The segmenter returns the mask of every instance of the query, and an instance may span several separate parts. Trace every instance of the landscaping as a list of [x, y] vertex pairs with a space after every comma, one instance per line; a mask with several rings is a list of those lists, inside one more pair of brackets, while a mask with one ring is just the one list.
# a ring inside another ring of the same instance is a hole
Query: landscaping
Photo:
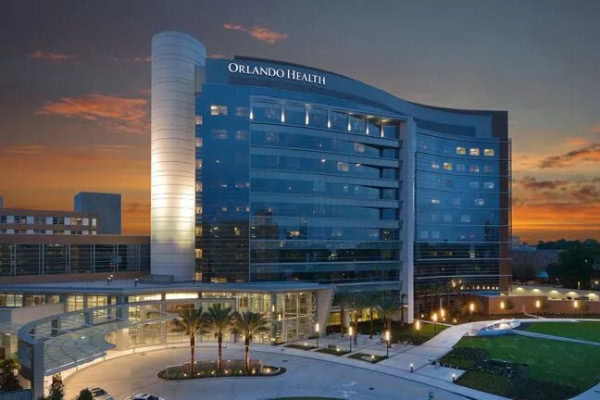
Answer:
[[532, 332], [569, 338], [590, 341], [600, 342], [600, 321], [580, 321], [578, 322], [551, 322], [529, 323], [525, 323], [521, 325], [520, 329]]
[[368, 362], [374, 364], [387, 358], [384, 356], [377, 355], [373, 354], [361, 353], [356, 353], [351, 355], [350, 354], [349, 358], [355, 359]]
[[245, 360], [228, 360], [223, 362], [222, 370], [219, 372], [214, 361], [200, 361], [195, 363], [193, 374], [190, 371], [190, 363], [168, 367], [157, 374], [159, 378], [167, 380], [177, 380], [224, 377], [243, 377], [257, 376], [261, 377], [282, 375], [285, 371], [285, 368], [269, 366], [263, 366], [259, 361], [251, 361], [249, 370], [245, 369]]
[[297, 343], [295, 344], [291, 344], [285, 345], [285, 347], [290, 348], [304, 350], [308, 351], [318, 348], [315, 346], [311, 345], [308, 343], [303, 343], [301, 344]]
[[350, 351], [337, 347], [335, 348], [321, 348], [317, 350], [316, 351], [316, 352], [328, 354], [338, 356], [342, 356], [346, 354], [350, 353]]
[[558, 400], [571, 397], [597, 384], [600, 377], [600, 347], [581, 344], [534, 338], [516, 335], [508, 335], [493, 337], [464, 337], [456, 344], [455, 349], [439, 360], [442, 365], [463, 369], [468, 371], [457, 380], [457, 384], [515, 399], [530, 400]]

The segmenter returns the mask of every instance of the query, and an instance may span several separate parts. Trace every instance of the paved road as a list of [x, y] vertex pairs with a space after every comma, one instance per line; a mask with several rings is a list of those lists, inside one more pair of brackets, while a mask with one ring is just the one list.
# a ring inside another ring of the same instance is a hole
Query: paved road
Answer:
[[[83, 387], [101, 386], [115, 396], [115, 400], [122, 400], [133, 393], [146, 392], [158, 395], [168, 400], [227, 399], [266, 399], [284, 396], [326, 396], [345, 399], [377, 400], [394, 399], [428, 400], [431, 392], [434, 400], [446, 400], [465, 399], [464, 397], [420, 383], [410, 381], [383, 373], [321, 360], [284, 354], [253, 352], [254, 356], [262, 358], [265, 363], [285, 367], [288, 372], [276, 377], [252, 378], [226, 378], [204, 379], [174, 382], [161, 380], [156, 375], [158, 371], [168, 365], [180, 364], [188, 360], [189, 350], [185, 348], [178, 348], [132, 355], [104, 362], [90, 367], [76, 373], [66, 379], [66, 399], [72, 399]], [[215, 356], [215, 348], [206, 349], [198, 348], [197, 359], [209, 359]], [[241, 349], [225, 349], [224, 359], [241, 359], [243, 354]]]

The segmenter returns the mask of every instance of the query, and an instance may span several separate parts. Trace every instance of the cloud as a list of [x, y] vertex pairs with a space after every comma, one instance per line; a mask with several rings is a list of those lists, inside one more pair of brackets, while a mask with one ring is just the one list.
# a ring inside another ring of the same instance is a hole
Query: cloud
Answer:
[[600, 125], [596, 125], [598, 126], [591, 127], [590, 130], [591, 132], [600, 134]]
[[1, 153], [7, 155], [26, 156], [30, 156], [42, 154], [46, 150], [46, 146], [31, 144], [26, 144], [22, 145], [14, 145], [4, 146], [0, 152]]
[[573, 166], [581, 162], [600, 162], [600, 143], [592, 143], [580, 149], [571, 151], [557, 156], [550, 156], [543, 159], [538, 164], [539, 168], [561, 168]]
[[35, 59], [46, 60], [55, 63], [72, 63], [79, 66], [79, 61], [76, 55], [61, 53], [51, 52], [40, 50], [36, 50], [36, 51], [28, 55], [30, 58]]
[[110, 62], [115, 63], [150, 63], [151, 61], [151, 56], [139, 57], [127, 57], [123, 58], [114, 56], [109, 56], [105, 59]]
[[589, 145], [590, 143], [588, 139], [584, 137], [572, 137], [566, 140], [568, 141], [566, 142], [569, 147], [584, 147]]
[[538, 181], [535, 177], [526, 176], [521, 179], [516, 181], [518, 183], [522, 185], [525, 189], [532, 190], [555, 189], [561, 186], [568, 184], [568, 181], [562, 180], [542, 181]]
[[43, 115], [57, 115], [72, 118], [77, 118], [92, 121], [98, 121], [110, 129], [124, 133], [139, 134], [149, 134], [148, 113], [147, 107], [148, 105], [148, 98], [130, 98], [104, 95], [96, 93], [92, 93], [81, 97], [64, 97], [57, 101], [49, 101], [40, 108], [37, 113]]
[[263, 25], [256, 25], [250, 28], [246, 27], [242, 25], [236, 24], [229, 22], [223, 23], [223, 28], [227, 30], [233, 30], [247, 33], [249, 35], [253, 38], [260, 41], [270, 44], [275, 44], [279, 42], [288, 38], [288, 34], [273, 31]]

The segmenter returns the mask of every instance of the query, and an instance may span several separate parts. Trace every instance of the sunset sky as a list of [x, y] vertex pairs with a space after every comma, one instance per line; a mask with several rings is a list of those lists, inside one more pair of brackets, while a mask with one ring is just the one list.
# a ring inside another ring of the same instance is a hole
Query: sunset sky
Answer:
[[0, 191], [6, 207], [72, 210], [74, 194], [84, 190], [122, 193], [124, 233], [149, 233], [150, 169], [149, 89], [150, 85], [150, 40], [154, 33], [167, 29], [183, 30], [203, 42], [210, 57], [232, 57], [237, 54], [284, 60], [329, 70], [362, 80], [408, 100], [446, 107], [508, 110], [513, 159], [513, 233], [530, 242], [559, 238], [600, 238], [600, 1], [390, 1], [153, 1], [149, 0], [129, 1], [43, 1], [3, 1], [0, 16]]

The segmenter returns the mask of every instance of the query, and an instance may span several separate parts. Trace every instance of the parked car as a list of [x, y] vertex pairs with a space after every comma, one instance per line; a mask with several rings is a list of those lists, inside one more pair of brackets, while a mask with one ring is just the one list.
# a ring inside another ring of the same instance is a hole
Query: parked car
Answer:
[[128, 397], [127, 400], [166, 400], [163, 398], [150, 394], [136, 394], [136, 395]]
[[99, 387], [93, 387], [95, 388], [90, 388], [89, 390], [92, 394], [94, 400], [114, 400], [113, 396], [112, 396], [103, 389]]

